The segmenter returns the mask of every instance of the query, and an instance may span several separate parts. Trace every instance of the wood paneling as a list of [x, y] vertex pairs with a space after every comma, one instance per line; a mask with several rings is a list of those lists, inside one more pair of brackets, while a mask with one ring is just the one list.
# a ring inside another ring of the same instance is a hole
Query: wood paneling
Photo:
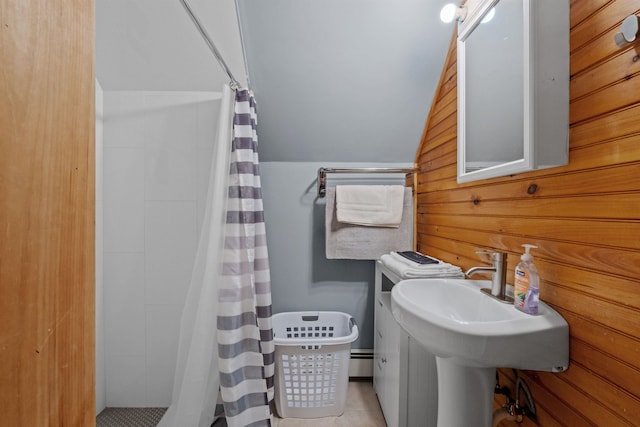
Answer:
[[[638, 13], [638, 2], [626, 0], [571, 0], [570, 160], [567, 166], [462, 184], [456, 182], [456, 108], [455, 42], [451, 43], [448, 59], [416, 158], [420, 172], [417, 178], [417, 249], [466, 268], [483, 263], [474, 252], [479, 247], [508, 252], [508, 281], [512, 280], [523, 242], [540, 246], [534, 253], [541, 276], [541, 298], [563, 315], [570, 325], [571, 364], [568, 370], [560, 374], [526, 371], [520, 372], [531, 388], [538, 410], [537, 420], [525, 420], [522, 426], [640, 426], [640, 179], [640, 63], [637, 59], [640, 42], [619, 49], [612, 40], [625, 16]], [[514, 389], [515, 378], [511, 370], [500, 370], [502, 383]], [[527, 191], [534, 183], [538, 189], [531, 195]], [[503, 426], [516, 424], [503, 421]]]
[[90, 426], [95, 424], [94, 366], [94, 134], [94, 1], [0, 0], [0, 172], [0, 426]]

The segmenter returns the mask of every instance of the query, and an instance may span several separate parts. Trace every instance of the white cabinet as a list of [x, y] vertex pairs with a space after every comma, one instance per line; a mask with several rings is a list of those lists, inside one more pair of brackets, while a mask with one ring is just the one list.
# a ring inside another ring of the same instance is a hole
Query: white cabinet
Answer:
[[403, 330], [395, 320], [391, 311], [391, 288], [401, 279], [378, 261], [376, 265], [375, 288], [374, 386], [388, 427], [436, 427], [437, 407], [437, 382], [435, 358], [425, 350]]
[[458, 183], [467, 182], [567, 164], [569, 143], [570, 7], [570, 0], [477, 0], [466, 2], [467, 16], [459, 25], [457, 48], [458, 104]]
[[407, 400], [406, 389], [400, 387], [400, 377], [405, 378], [407, 365], [406, 360], [407, 353], [406, 349], [408, 341], [405, 333], [395, 321], [390, 311], [390, 296], [388, 291], [376, 300], [378, 310], [376, 310], [374, 348], [374, 379], [375, 387], [388, 427], [395, 427], [406, 425], [404, 411], [401, 414], [400, 405]]

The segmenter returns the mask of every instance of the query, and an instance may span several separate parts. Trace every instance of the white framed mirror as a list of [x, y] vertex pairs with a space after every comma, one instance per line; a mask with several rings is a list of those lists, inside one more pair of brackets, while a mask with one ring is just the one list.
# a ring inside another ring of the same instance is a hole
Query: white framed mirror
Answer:
[[482, 0], [468, 3], [467, 19], [460, 23], [457, 46], [458, 63], [458, 183], [514, 174], [540, 168], [545, 168], [567, 164], [568, 158], [569, 91], [569, 0]]

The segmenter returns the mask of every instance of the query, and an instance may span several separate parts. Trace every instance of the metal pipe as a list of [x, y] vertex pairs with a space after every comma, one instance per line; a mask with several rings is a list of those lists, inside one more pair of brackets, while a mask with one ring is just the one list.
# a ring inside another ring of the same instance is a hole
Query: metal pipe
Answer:
[[238, 89], [240, 85], [236, 78], [233, 75], [223, 58], [221, 54], [213, 42], [211, 38], [193, 10], [188, 0], [180, 0], [185, 9], [209, 48], [212, 52], [220, 65], [228, 76], [230, 80], [229, 86], [234, 90]]
[[240, 9], [238, 0], [235, 0], [235, 6], [237, 22], [238, 27], [240, 35], [240, 40], [242, 51], [243, 57], [243, 61], [246, 72], [245, 73], [247, 85], [248, 88], [252, 88], [250, 78], [248, 71], [249, 69], [245, 45], [245, 38], [242, 25], [240, 19]]
[[393, 168], [371, 167], [369, 168], [364, 167], [360, 168], [318, 168], [317, 188], [319, 197], [324, 197], [326, 193], [326, 173], [351, 173], [355, 174], [360, 173], [403, 173], [408, 174], [417, 172], [418, 168]]
[[492, 417], [492, 427], [498, 427], [501, 422], [505, 420], [516, 421], [517, 417], [516, 415], [511, 414], [507, 408], [501, 408], [494, 410]]

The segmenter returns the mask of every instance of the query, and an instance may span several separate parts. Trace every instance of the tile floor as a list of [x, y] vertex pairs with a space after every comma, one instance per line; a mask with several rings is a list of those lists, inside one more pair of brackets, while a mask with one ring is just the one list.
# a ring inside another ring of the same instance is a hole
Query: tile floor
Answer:
[[167, 408], [105, 408], [96, 418], [96, 427], [155, 427], [160, 421]]
[[[344, 415], [337, 417], [327, 417], [311, 419], [291, 418], [280, 419], [274, 416], [274, 427], [387, 427], [371, 381], [361, 380], [359, 381], [350, 381], [348, 385], [347, 398]], [[97, 427], [155, 427], [167, 408], [107, 408], [97, 416]], [[226, 420], [220, 420], [213, 426], [218, 427], [226, 427]]]
[[347, 399], [344, 414], [339, 417], [327, 417], [312, 419], [286, 418], [284, 419], [275, 418], [274, 423], [274, 427], [386, 427], [380, 406], [371, 381], [350, 381], [348, 385]]

